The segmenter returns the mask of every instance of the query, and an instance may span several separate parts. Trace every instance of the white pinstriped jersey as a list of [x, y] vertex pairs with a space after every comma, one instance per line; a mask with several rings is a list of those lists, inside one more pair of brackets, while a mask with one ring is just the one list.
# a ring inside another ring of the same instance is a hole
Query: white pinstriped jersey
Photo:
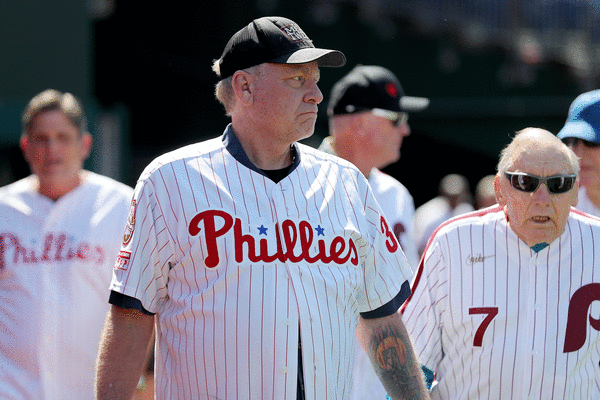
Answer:
[[[412, 225], [414, 214], [414, 206], [413, 199], [406, 187], [394, 178], [374, 168], [371, 172], [368, 179], [374, 194], [391, 226], [412, 268], [416, 268], [418, 263], [417, 247], [413, 235]], [[370, 400], [386, 398], [386, 391], [371, 364], [370, 359], [358, 341], [355, 346], [355, 358], [353, 370], [353, 382], [350, 400]]]
[[[392, 228], [411, 267], [415, 269], [419, 261], [413, 226], [413, 222], [415, 210], [413, 198], [407, 188], [396, 179], [374, 167], [370, 172], [368, 180], [374, 195], [381, 207], [387, 220]], [[371, 364], [370, 359], [357, 340], [355, 347], [355, 358], [353, 372], [353, 385], [351, 391], [350, 400], [356, 400], [386, 399], [386, 391]], [[331, 154], [336, 154], [333, 148], [333, 136], [328, 136], [322, 142], [318, 149]]]
[[419, 261], [413, 226], [415, 209], [413, 199], [407, 188], [397, 180], [391, 176], [375, 168], [371, 172], [368, 179], [374, 194], [386, 217], [392, 226], [395, 234], [412, 268], [416, 268]]
[[223, 137], [188, 146], [160, 157], [145, 169], [135, 189], [135, 213], [130, 215], [123, 246], [116, 265], [111, 289], [140, 300], [145, 309], [157, 314], [156, 398], [199, 399], [296, 399], [299, 325], [301, 331], [306, 399], [346, 399], [349, 391], [356, 329], [359, 313], [379, 308], [395, 297], [412, 273], [364, 178], [355, 167], [345, 161], [297, 143], [296, 166], [285, 179], [276, 184], [261, 173], [231, 143], [237, 141], [229, 126]]
[[414, 341], [415, 351], [421, 362], [436, 372], [439, 383], [432, 393], [432, 399], [600, 399], [600, 226], [599, 220], [572, 209], [564, 233], [547, 247], [536, 253], [511, 230], [499, 205], [454, 218], [435, 232], [413, 283], [413, 294], [403, 307], [403, 319]]
[[[415, 209], [413, 197], [405, 186], [396, 179], [374, 167], [370, 172], [368, 180], [374, 195], [383, 210], [385, 217], [391, 225], [394, 232], [411, 267], [415, 269], [419, 261], [419, 257], [415, 238], [414, 225], [414, 219]], [[333, 147], [333, 136], [328, 136], [323, 140], [318, 149], [326, 152], [330, 154], [337, 155]]]
[[95, 364], [102, 330], [108, 309], [107, 292], [133, 192], [132, 188], [109, 178], [88, 171], [82, 184], [55, 202], [37, 192], [37, 177], [29, 176], [0, 189], [0, 398], [4, 400], [93, 399]]

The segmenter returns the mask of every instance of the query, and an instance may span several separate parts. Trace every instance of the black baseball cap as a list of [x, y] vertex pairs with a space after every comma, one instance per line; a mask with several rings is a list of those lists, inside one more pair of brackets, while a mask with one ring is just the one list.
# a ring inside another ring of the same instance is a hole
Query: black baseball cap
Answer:
[[328, 115], [337, 115], [348, 114], [377, 108], [397, 112], [415, 112], [424, 110], [429, 104], [429, 99], [421, 97], [414, 97], [406, 96], [396, 76], [389, 70], [380, 66], [357, 65], [346, 75], [333, 86], [328, 106]]
[[237, 71], [264, 63], [274, 63], [297, 64], [317, 61], [319, 66], [330, 67], [340, 67], [345, 64], [346, 58], [342, 52], [335, 50], [316, 48], [308, 37], [294, 21], [283, 17], [271, 16], [256, 19], [233, 35], [228, 42], [219, 61], [220, 78], [224, 79], [232, 75]]

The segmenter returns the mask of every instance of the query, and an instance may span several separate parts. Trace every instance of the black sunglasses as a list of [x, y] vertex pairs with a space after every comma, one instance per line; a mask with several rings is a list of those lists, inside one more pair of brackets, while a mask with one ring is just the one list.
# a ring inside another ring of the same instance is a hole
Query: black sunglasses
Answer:
[[574, 137], [568, 137], [561, 140], [568, 146], [573, 147], [575, 147], [579, 142], [583, 143], [583, 145], [587, 147], [594, 148], [600, 147], [600, 143], [597, 143], [578, 138]]
[[576, 175], [558, 175], [546, 177], [541, 177], [525, 173], [517, 172], [510, 172], [506, 171], [505, 174], [506, 178], [510, 181], [512, 187], [517, 190], [529, 193], [535, 192], [541, 183], [545, 183], [546, 186], [549, 192], [553, 194], [559, 194], [567, 192], [572, 188], [576, 180]]

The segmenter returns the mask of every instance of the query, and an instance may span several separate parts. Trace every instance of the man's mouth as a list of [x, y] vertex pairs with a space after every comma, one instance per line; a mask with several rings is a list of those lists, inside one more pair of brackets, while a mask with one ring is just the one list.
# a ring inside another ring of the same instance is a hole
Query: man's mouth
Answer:
[[544, 223], [550, 221], [550, 217], [546, 216], [536, 216], [532, 217], [532, 220], [537, 223]]

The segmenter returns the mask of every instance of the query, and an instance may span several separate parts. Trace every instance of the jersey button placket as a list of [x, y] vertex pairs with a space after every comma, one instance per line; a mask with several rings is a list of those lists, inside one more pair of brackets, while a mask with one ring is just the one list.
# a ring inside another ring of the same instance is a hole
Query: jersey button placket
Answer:
[[290, 212], [290, 208], [288, 205], [289, 202], [287, 201], [286, 196], [289, 189], [288, 185], [285, 183], [280, 183], [280, 188], [283, 201], [283, 202], [285, 205], [286, 214], [288, 217]]
[[[526, 297], [526, 301], [522, 303], [525, 307], [526, 318], [523, 322], [525, 323], [524, 335], [521, 337], [527, 344], [525, 350], [528, 351], [529, 357], [525, 357], [524, 365], [522, 370], [525, 374], [529, 374], [532, 369], [532, 365], [536, 365], [536, 361], [538, 354], [536, 349], [535, 330], [535, 325], [536, 291], [535, 293], [537, 269], [539, 264], [538, 255], [536, 252], [530, 259], [527, 271], [524, 271], [524, 276], [527, 276], [528, 281], [527, 286], [527, 293], [522, 293]], [[523, 398], [529, 398], [529, 389], [530, 377], [524, 377], [523, 382]]]
[[[536, 331], [536, 320], [538, 320], [538, 312], [540, 308], [538, 301], [538, 294], [536, 288], [543, 275], [543, 271], [540, 271], [540, 257], [539, 253], [535, 253], [531, 258], [528, 277], [529, 281], [529, 289], [527, 295], [527, 333], [526, 337], [531, 345], [529, 353], [530, 357], [526, 364], [528, 366], [523, 370], [527, 374], [531, 374], [532, 366], [541, 365], [540, 354], [539, 347], [544, 344], [540, 341], [540, 337]], [[526, 387], [532, 380], [536, 380], [536, 376], [528, 376], [523, 381]], [[526, 397], [529, 397], [529, 392]], [[523, 390], [529, 390], [525, 388]], [[536, 391], [533, 388], [531, 390]]]

